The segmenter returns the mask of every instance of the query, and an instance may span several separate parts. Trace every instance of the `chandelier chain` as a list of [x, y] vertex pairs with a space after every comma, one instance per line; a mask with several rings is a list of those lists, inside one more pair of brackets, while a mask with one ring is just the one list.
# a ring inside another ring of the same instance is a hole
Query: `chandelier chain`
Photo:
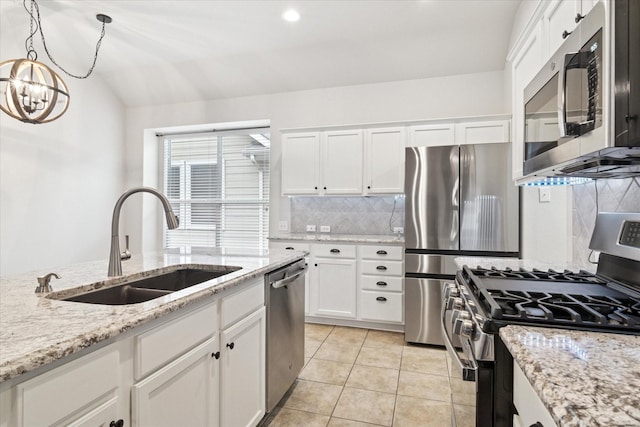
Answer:
[[[39, 31], [45, 52], [53, 64], [54, 64], [68, 76], [79, 79], [87, 79], [92, 73], [96, 64], [101, 43], [105, 35], [105, 23], [103, 20], [102, 25], [101, 33], [97, 43], [92, 65], [91, 66], [85, 75], [75, 75], [66, 70], [56, 62], [50, 53], [46, 44], [40, 17], [39, 7], [35, 0], [31, 0], [31, 11], [27, 10], [30, 15], [31, 29], [30, 35], [27, 39], [28, 43], [27, 50], [27, 58], [32, 59], [30, 55], [34, 55], [33, 61], [37, 58], [37, 54], [33, 48], [33, 36]], [[34, 20], [37, 20], [36, 27], [34, 31]], [[26, 10], [26, 0], [22, 0]], [[32, 13], [35, 5], [35, 10], [36, 16]]]
[[30, 6], [30, 11], [26, 6], [26, 0], [23, 3], [24, 8], [29, 13], [30, 17], [30, 31], [29, 35], [25, 41], [25, 48], [27, 52], [27, 57], [29, 60], [36, 61], [37, 59], [37, 53], [33, 46], [33, 36], [37, 33], [38, 29], [34, 29], [35, 19], [33, 13], [33, 2]]

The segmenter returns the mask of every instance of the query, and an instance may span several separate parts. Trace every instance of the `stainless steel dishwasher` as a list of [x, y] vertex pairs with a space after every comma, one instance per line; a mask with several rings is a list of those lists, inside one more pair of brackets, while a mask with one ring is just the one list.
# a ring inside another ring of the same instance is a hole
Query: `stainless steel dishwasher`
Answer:
[[307, 266], [304, 260], [300, 260], [265, 275], [265, 295], [267, 315], [266, 336], [266, 411], [271, 412], [298, 376], [304, 364], [304, 334], [305, 274], [307, 270]]

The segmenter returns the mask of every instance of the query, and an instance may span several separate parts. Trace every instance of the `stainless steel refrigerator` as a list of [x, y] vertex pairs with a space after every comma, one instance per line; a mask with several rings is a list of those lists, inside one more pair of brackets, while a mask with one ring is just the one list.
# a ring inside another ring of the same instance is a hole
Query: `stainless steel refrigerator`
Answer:
[[519, 188], [512, 183], [510, 143], [490, 143], [457, 146], [406, 147], [405, 166], [405, 338], [406, 342], [443, 345], [440, 323], [440, 312], [442, 301], [442, 288], [445, 282], [453, 280], [456, 272], [454, 258], [460, 256], [519, 256]]

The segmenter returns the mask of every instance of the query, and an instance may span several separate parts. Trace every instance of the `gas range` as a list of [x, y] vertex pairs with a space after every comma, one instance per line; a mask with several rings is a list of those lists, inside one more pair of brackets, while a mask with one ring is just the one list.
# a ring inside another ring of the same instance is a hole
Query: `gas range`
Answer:
[[441, 314], [443, 337], [448, 351], [465, 381], [476, 381], [476, 426], [511, 426], [513, 413], [511, 404], [512, 392], [513, 359], [497, 334], [499, 329], [508, 325], [523, 325], [640, 335], [640, 213], [600, 213], [597, 218], [590, 248], [600, 253], [597, 270], [594, 274], [583, 270], [542, 270], [531, 268], [489, 268], [465, 266], [457, 272], [454, 283], [446, 284]]
[[467, 308], [478, 321], [483, 332], [494, 333], [501, 327], [507, 324], [525, 324], [543, 326], [554, 326], [572, 329], [578, 328], [608, 332], [617, 332], [633, 334], [640, 334], [640, 296], [630, 288], [625, 292], [623, 284], [586, 271], [529, 270], [525, 269], [470, 268], [465, 266], [458, 274], [456, 281], [469, 290], [464, 296], [467, 302]]

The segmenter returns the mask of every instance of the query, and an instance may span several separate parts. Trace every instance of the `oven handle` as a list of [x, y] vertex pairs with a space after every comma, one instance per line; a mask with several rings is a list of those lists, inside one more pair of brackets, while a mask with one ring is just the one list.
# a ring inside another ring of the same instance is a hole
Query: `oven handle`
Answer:
[[474, 360], [468, 360], [462, 361], [459, 356], [447, 332], [445, 320], [446, 312], [446, 300], [443, 300], [441, 311], [441, 328], [445, 346], [452, 359], [455, 360], [461, 372], [463, 381], [476, 381], [477, 365]]

